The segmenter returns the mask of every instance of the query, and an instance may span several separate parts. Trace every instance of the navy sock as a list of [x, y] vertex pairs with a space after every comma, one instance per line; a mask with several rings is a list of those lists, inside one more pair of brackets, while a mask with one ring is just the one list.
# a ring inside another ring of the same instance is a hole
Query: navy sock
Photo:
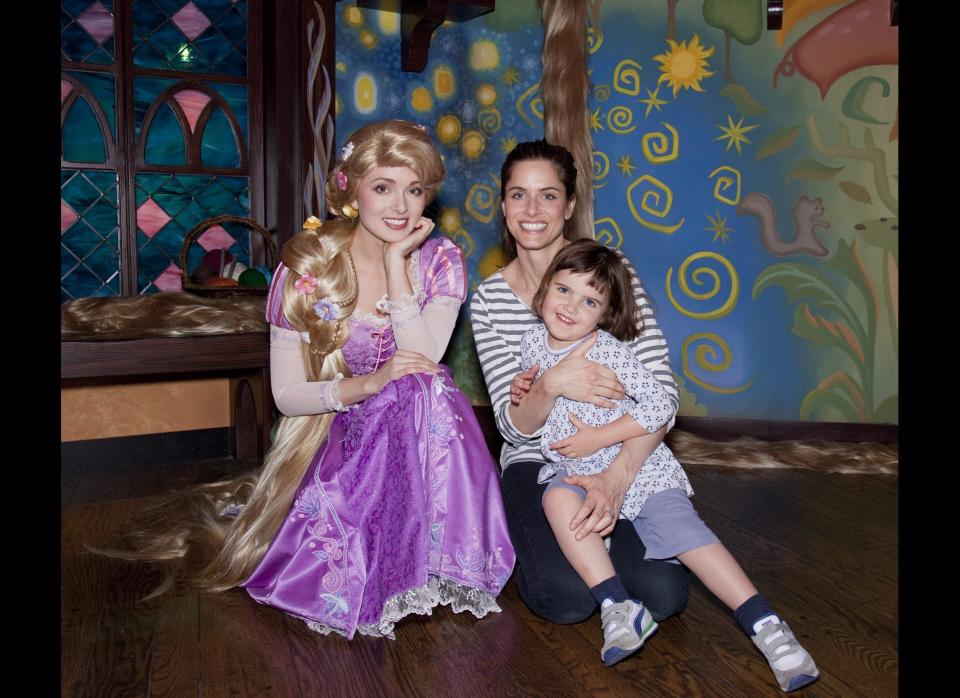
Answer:
[[747, 635], [751, 637], [755, 635], [754, 625], [758, 620], [770, 615], [776, 615], [763, 595], [758, 593], [750, 598], [733, 612], [738, 623]]
[[598, 604], [602, 604], [605, 599], [610, 599], [615, 603], [619, 603], [628, 599], [629, 596], [618, 576], [614, 575], [591, 588], [590, 591], [596, 600]]

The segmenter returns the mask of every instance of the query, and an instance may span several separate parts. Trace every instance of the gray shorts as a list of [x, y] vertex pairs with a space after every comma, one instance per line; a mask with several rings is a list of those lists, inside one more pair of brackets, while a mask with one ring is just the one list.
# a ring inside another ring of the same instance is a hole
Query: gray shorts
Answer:
[[[646, 549], [644, 559], [677, 562], [674, 558], [678, 555], [705, 545], [720, 542], [698, 515], [685, 491], [679, 488], [672, 488], [652, 494], [644, 503], [637, 517], [632, 523]], [[586, 499], [586, 491], [581, 487], [563, 482], [562, 478], [567, 477], [567, 472], [561, 468], [549, 482], [544, 494], [552, 488], [570, 489], [582, 499]]]

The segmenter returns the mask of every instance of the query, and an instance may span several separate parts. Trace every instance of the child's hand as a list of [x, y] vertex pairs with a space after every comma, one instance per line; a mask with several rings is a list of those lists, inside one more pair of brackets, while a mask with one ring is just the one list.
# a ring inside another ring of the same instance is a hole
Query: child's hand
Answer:
[[535, 364], [526, 371], [516, 374], [513, 378], [511, 384], [510, 397], [512, 405], [519, 405], [520, 401], [530, 390], [534, 378], [539, 368], [539, 364]]
[[549, 445], [549, 447], [564, 457], [575, 459], [586, 458], [609, 444], [603, 442], [600, 429], [589, 425], [570, 413], [568, 416], [570, 421], [577, 430], [576, 434]]

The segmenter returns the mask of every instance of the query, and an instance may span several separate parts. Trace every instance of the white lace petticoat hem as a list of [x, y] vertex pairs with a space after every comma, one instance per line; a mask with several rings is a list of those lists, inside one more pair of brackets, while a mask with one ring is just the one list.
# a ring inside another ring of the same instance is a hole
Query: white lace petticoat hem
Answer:
[[[357, 632], [363, 635], [396, 639], [393, 630], [397, 622], [410, 614], [431, 615], [434, 608], [440, 605], [450, 605], [455, 613], [469, 611], [479, 619], [491, 612], [498, 612], [502, 610], [490, 593], [444, 577], [430, 576], [426, 585], [405, 591], [389, 599], [386, 603], [379, 623], [358, 625]], [[315, 621], [305, 621], [310, 629], [325, 635], [333, 632], [346, 636], [344, 630]]]

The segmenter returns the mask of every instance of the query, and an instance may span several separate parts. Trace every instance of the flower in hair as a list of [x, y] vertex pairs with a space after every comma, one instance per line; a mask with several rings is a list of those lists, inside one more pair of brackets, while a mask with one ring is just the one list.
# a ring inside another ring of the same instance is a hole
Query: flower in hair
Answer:
[[341, 309], [340, 305], [325, 296], [312, 306], [315, 313], [321, 320], [328, 321], [336, 320]]
[[427, 127], [425, 125], [419, 123], [415, 124], [415, 126], [422, 131], [426, 131], [427, 129]]
[[346, 191], [348, 184], [348, 178], [346, 174], [341, 170], [337, 171], [335, 178], [338, 188], [342, 191]]
[[297, 280], [294, 285], [298, 293], [302, 295], [309, 295], [315, 292], [317, 285], [317, 281], [315, 277], [309, 274], [302, 274]]
[[309, 216], [303, 224], [302, 227], [305, 229], [316, 230], [321, 228], [322, 224], [321, 220], [315, 216]]
[[352, 153], [354, 149], [354, 145], [352, 141], [347, 142], [341, 150], [341, 160], [345, 161], [349, 158]]

